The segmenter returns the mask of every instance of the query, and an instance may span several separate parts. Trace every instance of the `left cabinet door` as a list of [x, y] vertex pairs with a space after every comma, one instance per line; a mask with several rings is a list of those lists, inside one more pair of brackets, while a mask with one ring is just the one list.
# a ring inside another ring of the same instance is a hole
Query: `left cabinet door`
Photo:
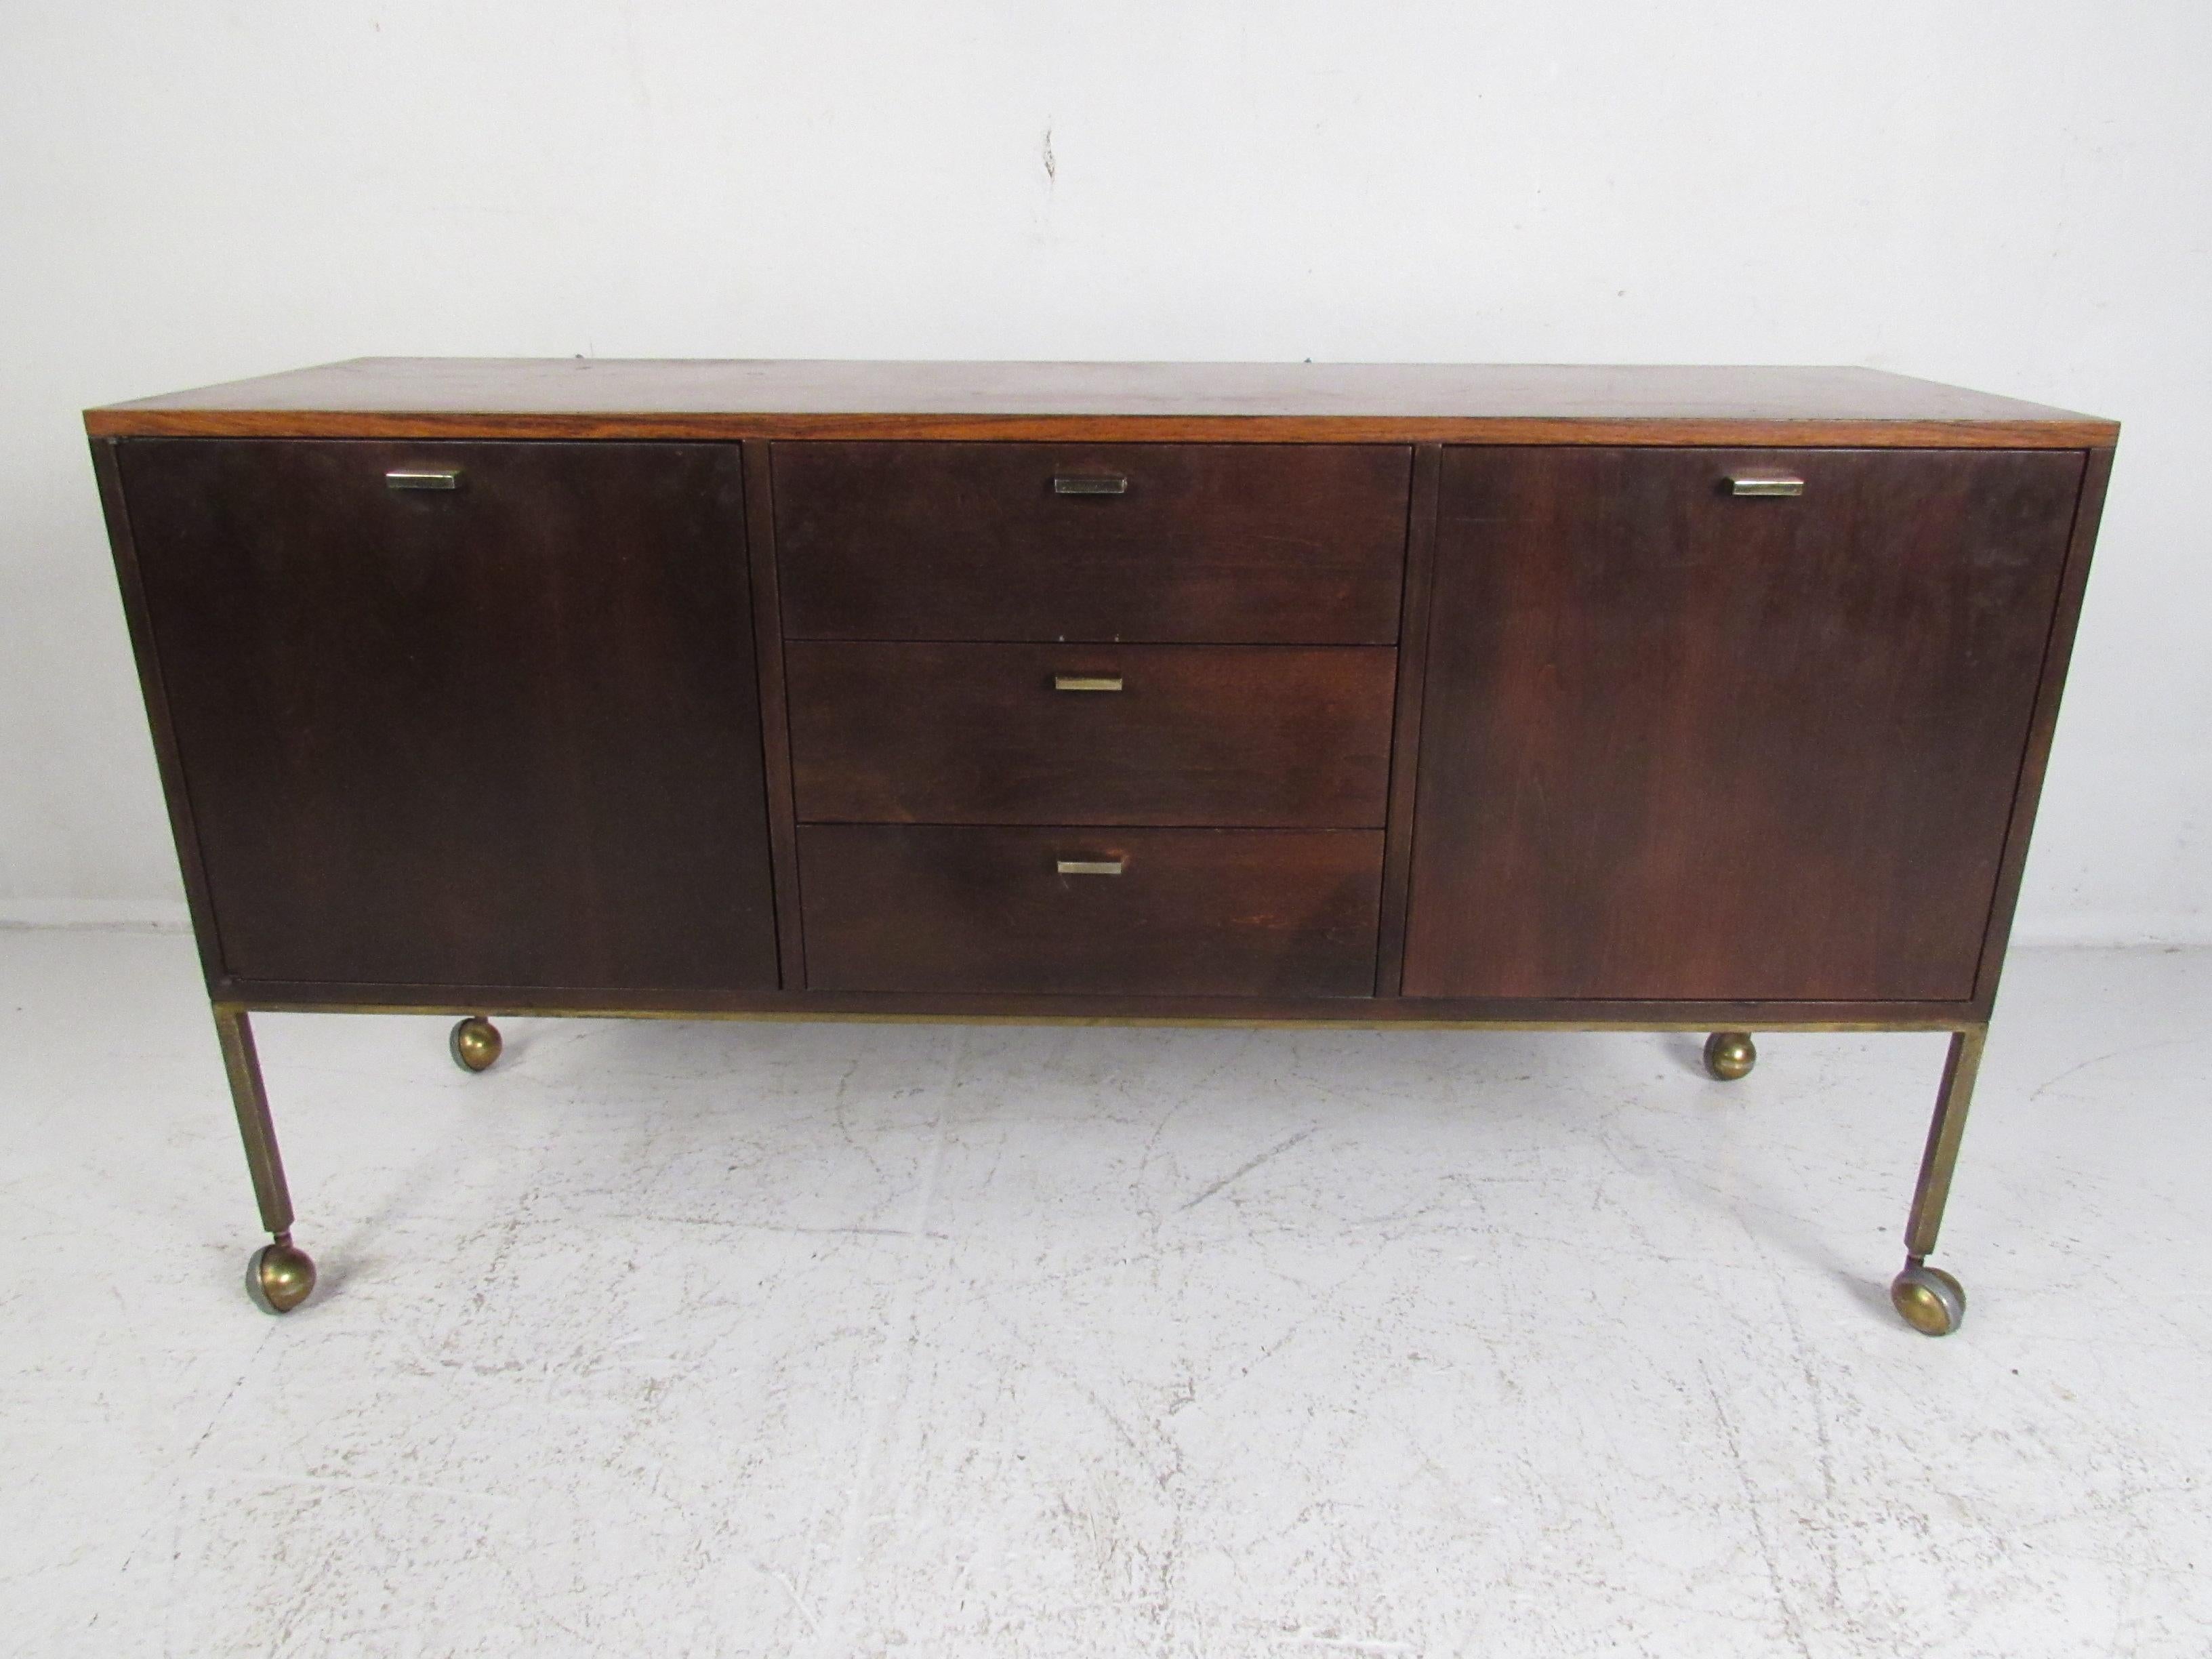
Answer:
[[221, 963], [233, 980], [400, 987], [760, 989], [776, 985], [775, 932], [738, 450], [735, 444], [135, 440], [120, 446], [120, 472], [148, 620], [204, 867]]

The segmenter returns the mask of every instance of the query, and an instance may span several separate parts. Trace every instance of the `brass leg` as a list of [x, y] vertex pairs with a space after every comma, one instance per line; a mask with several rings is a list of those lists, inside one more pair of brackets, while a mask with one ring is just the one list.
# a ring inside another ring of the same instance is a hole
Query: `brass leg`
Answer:
[[1720, 1081], [1736, 1081], [1747, 1075], [1756, 1063], [1757, 1053], [1751, 1034], [1741, 1032], [1713, 1032], [1709, 1037], [1704, 1048], [1704, 1063], [1710, 1075]]
[[250, 1256], [246, 1278], [247, 1294], [266, 1312], [286, 1313], [303, 1302], [314, 1288], [315, 1271], [312, 1259], [292, 1243], [293, 1211], [246, 1012], [234, 1006], [217, 1004], [213, 1013], [262, 1224], [274, 1241]]
[[480, 1073], [490, 1067], [501, 1055], [504, 1040], [493, 1023], [482, 1016], [471, 1016], [457, 1023], [449, 1035], [449, 1051], [456, 1064], [471, 1073]]
[[1891, 1285], [1893, 1302], [1900, 1315], [1917, 1329], [1931, 1335], [1948, 1334], [1964, 1318], [1966, 1302], [1963, 1288], [1954, 1276], [1924, 1262], [1935, 1248], [1955, 1168], [1986, 1035], [1986, 1026], [1974, 1026], [1953, 1034], [1906, 1230], [1907, 1264]]

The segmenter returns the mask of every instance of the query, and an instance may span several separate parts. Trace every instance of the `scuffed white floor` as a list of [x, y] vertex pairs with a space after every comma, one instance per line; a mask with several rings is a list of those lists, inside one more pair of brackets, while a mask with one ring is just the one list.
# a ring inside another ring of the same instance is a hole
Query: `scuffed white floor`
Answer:
[[1931, 1342], [1895, 1322], [1885, 1293], [1942, 1054], [1941, 1036], [1767, 1036], [1750, 1080], [1711, 1084], [1687, 1036], [514, 1022], [499, 1068], [468, 1078], [446, 1059], [443, 1021], [270, 1016], [257, 1024], [307, 1246], [324, 1270], [316, 1300], [283, 1322], [254, 1312], [237, 1286], [255, 1222], [189, 943], [178, 935], [0, 933], [0, 1651], [26, 1655], [1468, 1656], [2202, 1656], [2212, 1650], [2212, 955], [2106, 951], [2020, 955], [2012, 965], [1940, 1260], [1965, 1278], [1972, 1310], [1961, 1334]]

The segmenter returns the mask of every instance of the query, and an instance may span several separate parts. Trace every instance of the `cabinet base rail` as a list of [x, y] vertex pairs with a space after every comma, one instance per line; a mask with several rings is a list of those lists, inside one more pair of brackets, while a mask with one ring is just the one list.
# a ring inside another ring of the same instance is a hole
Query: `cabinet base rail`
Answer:
[[[1824, 1021], [1771, 1024], [1778, 1031], [1880, 1031], [1948, 1030], [1951, 1038], [1905, 1231], [1905, 1264], [1891, 1285], [1892, 1304], [1908, 1326], [1927, 1335], [1948, 1335], [1964, 1320], [1965, 1290], [1954, 1274], [1929, 1265], [1951, 1188], [1987, 1032], [1987, 1023], [1916, 1025]], [[215, 1022], [262, 1225], [272, 1240], [249, 1256], [245, 1285], [255, 1304], [271, 1315], [288, 1313], [308, 1299], [317, 1282], [315, 1263], [291, 1238], [295, 1214], [250, 1024], [250, 1012], [289, 1012], [292, 1009], [219, 1001], [213, 1005]], [[613, 1009], [560, 1012], [559, 1018], [912, 1020], [940, 1023], [1270, 1025], [1330, 1025], [1379, 1030], [1445, 1027], [1471, 1030], [1695, 1031], [1704, 1024], [1676, 1021], [1480, 1021], [1196, 1019], [1107, 1019], [1082, 1016], [979, 1016], [971, 1020], [937, 1014], [915, 1015]], [[485, 1014], [465, 1012], [449, 1036], [449, 1051], [456, 1064], [471, 1073], [486, 1071], [501, 1057], [504, 1042]], [[1714, 1030], [1704, 1046], [1704, 1067], [1716, 1081], [1735, 1082], [1748, 1073], [1757, 1060], [1753, 1036], [1744, 1030]], [[453, 1006], [296, 1005], [297, 1011], [451, 1014]]]

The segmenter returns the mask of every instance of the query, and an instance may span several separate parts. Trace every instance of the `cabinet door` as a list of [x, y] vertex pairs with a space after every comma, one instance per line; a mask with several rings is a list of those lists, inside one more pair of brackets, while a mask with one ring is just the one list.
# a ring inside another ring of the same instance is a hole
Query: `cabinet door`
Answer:
[[120, 453], [127, 507], [225, 971], [245, 981], [580, 988], [769, 988], [775, 983], [774, 932], [738, 447], [684, 444], [177, 441], [131, 441]]
[[[1972, 997], [2082, 470], [2079, 453], [1453, 448], [1443, 465], [1403, 991], [1411, 995], [1548, 999], [1956, 1000]], [[1779, 471], [1803, 480], [1796, 497], [1738, 496], [1730, 477]]]

